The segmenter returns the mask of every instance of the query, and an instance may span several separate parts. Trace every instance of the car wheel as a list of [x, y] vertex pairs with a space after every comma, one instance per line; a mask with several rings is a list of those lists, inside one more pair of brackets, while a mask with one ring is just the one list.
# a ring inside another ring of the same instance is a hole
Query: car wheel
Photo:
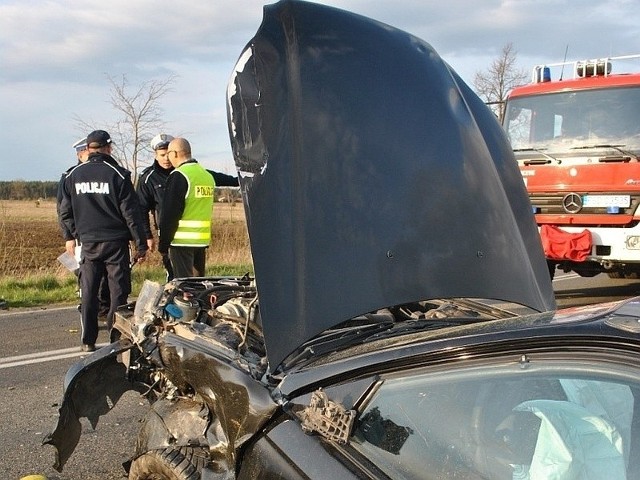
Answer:
[[129, 480], [199, 480], [201, 476], [201, 471], [206, 464], [208, 459], [208, 451], [204, 448], [182, 447], [178, 449], [172, 448], [150, 451], [142, 455], [133, 461], [129, 473]]

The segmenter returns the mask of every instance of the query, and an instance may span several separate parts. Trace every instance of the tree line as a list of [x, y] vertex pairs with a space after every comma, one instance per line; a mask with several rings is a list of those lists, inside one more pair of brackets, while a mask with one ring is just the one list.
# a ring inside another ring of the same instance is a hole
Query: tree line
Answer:
[[33, 181], [16, 180], [12, 181], [0, 181], [0, 200], [38, 200], [55, 199], [58, 186], [58, 181]]

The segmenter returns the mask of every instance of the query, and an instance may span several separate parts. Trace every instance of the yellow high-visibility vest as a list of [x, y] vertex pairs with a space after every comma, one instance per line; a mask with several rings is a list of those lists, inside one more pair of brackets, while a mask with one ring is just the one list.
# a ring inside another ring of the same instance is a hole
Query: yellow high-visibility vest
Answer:
[[174, 237], [171, 246], [195, 247], [209, 246], [211, 239], [211, 221], [215, 183], [212, 175], [198, 163], [186, 163], [179, 166], [174, 174], [180, 173], [186, 178], [188, 185], [184, 210]]

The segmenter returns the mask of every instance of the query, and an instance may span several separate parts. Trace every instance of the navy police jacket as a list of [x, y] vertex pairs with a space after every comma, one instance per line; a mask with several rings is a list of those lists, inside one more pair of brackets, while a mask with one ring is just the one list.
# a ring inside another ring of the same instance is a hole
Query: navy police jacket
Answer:
[[140, 204], [142, 209], [144, 225], [147, 238], [152, 238], [151, 228], [149, 218], [150, 212], [154, 220], [154, 226], [157, 231], [158, 224], [162, 209], [164, 195], [164, 191], [167, 180], [173, 168], [163, 169], [155, 159], [153, 164], [145, 169], [141, 174], [138, 181], [137, 192]]
[[[65, 241], [75, 239], [72, 232], [70, 231], [62, 220], [60, 214], [60, 207], [62, 200], [64, 184], [64, 180], [68, 174], [75, 166], [70, 168], [62, 174], [59, 182], [57, 187], [56, 200], [56, 210], [57, 212], [59, 225], [61, 229], [62, 235]], [[79, 164], [80, 162], [76, 163]]]
[[142, 212], [131, 179], [130, 172], [119, 166], [112, 157], [103, 153], [95, 152], [90, 154], [87, 162], [79, 164], [67, 172], [62, 185], [59, 209], [60, 222], [82, 243], [128, 240], [134, 239], [139, 253], [147, 250]]

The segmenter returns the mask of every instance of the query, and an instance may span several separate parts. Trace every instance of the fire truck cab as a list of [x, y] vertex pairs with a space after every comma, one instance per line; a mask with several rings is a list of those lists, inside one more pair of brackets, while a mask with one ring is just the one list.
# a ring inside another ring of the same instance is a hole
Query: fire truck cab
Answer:
[[640, 54], [628, 56], [576, 61], [535, 66], [531, 83], [514, 89], [509, 95], [505, 108], [504, 125], [529, 194], [552, 276], [557, 268], [587, 277], [606, 272], [611, 278], [640, 278]]

